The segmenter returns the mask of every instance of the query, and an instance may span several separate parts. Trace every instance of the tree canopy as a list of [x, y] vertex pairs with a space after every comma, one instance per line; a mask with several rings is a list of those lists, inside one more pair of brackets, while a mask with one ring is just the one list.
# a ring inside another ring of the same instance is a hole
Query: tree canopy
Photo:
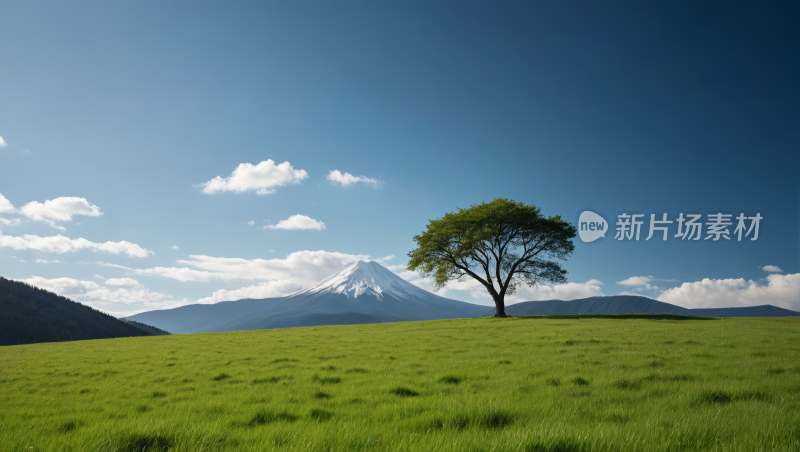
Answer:
[[468, 208], [445, 214], [442, 218], [431, 220], [423, 233], [413, 237], [418, 247], [408, 253], [409, 259], [408, 270], [417, 271], [424, 276], [434, 276], [435, 289], [443, 288], [449, 281], [462, 281], [468, 277], [474, 278], [485, 287], [493, 299], [497, 308], [496, 317], [505, 317], [505, 296], [513, 294], [520, 284], [531, 285], [566, 283], [567, 271], [557, 262], [551, 259], [565, 260], [575, 250], [572, 241], [576, 234], [576, 228], [558, 216], [544, 217], [537, 206], [500, 198], [488, 203], [476, 204]]

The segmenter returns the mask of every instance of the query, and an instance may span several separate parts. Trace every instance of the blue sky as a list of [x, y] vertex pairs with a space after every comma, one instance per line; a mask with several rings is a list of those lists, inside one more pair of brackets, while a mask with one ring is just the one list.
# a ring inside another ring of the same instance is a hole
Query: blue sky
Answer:
[[[747, 4], [516, 2], [41, 2], [4, 2], [0, 31], [0, 276], [26, 281], [118, 315], [190, 303], [282, 295], [316, 282], [354, 259], [373, 258], [424, 288], [431, 283], [403, 270], [413, 239], [429, 221], [455, 209], [502, 197], [539, 206], [545, 215], [559, 215], [576, 224], [582, 210], [596, 211], [614, 228], [619, 214], [646, 214], [640, 241], [614, 240], [614, 232], [588, 245], [576, 238], [576, 250], [567, 263], [569, 285], [522, 291], [512, 301], [637, 293], [688, 307], [769, 304], [800, 310], [800, 119], [798, 7], [789, 3]], [[667, 241], [645, 240], [651, 213], [673, 220], [685, 214], [761, 215], [758, 240], [735, 240], [724, 240], [681, 241], [674, 222]], [[490, 305], [475, 284], [456, 283], [440, 295]], [[313, 229], [269, 228], [286, 224]]]

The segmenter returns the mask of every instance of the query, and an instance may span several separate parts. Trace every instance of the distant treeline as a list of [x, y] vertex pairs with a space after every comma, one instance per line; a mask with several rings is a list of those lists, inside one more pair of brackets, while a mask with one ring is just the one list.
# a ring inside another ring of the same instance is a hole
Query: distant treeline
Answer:
[[129, 324], [139, 328], [152, 334], [153, 335], [170, 335], [171, 333], [160, 329], [153, 326], [132, 320], [121, 318], [121, 321]]
[[0, 277], [0, 345], [9, 345], [94, 339], [139, 336], [151, 336], [150, 332], [84, 305], [66, 298], [22, 282], [10, 280]]

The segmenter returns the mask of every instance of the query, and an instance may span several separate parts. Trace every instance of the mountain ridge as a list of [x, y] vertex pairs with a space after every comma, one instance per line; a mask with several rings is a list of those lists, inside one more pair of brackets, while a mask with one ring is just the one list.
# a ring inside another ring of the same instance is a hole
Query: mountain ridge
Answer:
[[[151, 311], [126, 317], [173, 333], [216, 332], [317, 325], [391, 322], [491, 316], [495, 314], [494, 307], [472, 304], [441, 297], [409, 283], [376, 262], [357, 261], [347, 265], [341, 270], [308, 288], [283, 297], [229, 301], [208, 305], [190, 305], [167, 310]], [[559, 300], [529, 301], [506, 306], [507, 315], [647, 314], [666, 314], [719, 317], [723, 316], [800, 316], [800, 313], [770, 306], [708, 309], [688, 309], [636, 295], [618, 295], [565, 301]]]

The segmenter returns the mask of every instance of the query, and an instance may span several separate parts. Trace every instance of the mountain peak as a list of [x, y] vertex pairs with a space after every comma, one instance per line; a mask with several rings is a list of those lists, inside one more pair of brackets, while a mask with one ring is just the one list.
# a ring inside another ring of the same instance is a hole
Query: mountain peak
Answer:
[[296, 296], [321, 293], [335, 293], [342, 294], [350, 298], [357, 298], [362, 295], [373, 295], [382, 300], [386, 295], [401, 299], [412, 297], [427, 296], [432, 294], [407, 282], [375, 261], [365, 261], [361, 260], [349, 264], [337, 273], [329, 277], [317, 284], [292, 296]]

